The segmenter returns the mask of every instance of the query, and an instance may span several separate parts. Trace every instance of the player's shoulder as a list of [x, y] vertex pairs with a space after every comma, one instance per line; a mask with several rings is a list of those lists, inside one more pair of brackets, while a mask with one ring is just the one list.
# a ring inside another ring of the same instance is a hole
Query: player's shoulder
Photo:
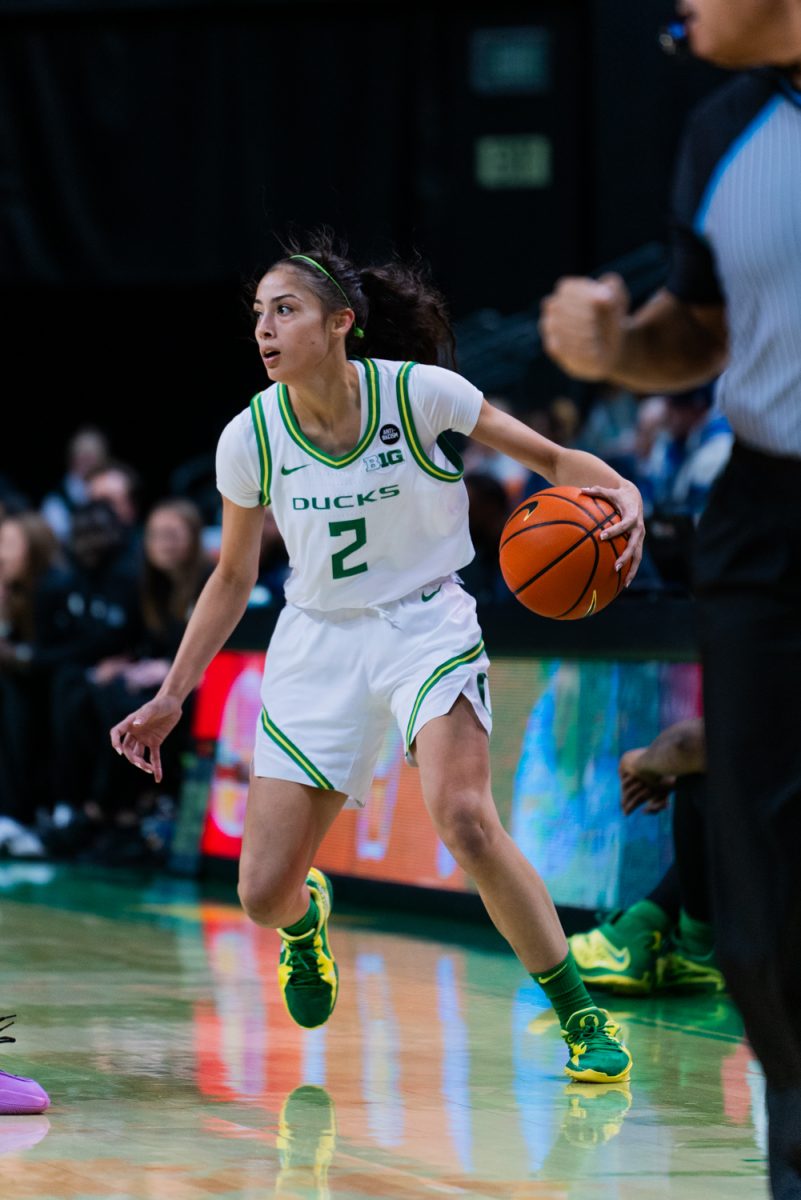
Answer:
[[736, 73], [731, 79], [714, 90], [695, 105], [689, 114], [688, 129], [690, 134], [697, 136], [714, 136], [728, 140], [739, 135], [745, 128], [770, 101], [781, 94], [774, 74], [766, 68]]

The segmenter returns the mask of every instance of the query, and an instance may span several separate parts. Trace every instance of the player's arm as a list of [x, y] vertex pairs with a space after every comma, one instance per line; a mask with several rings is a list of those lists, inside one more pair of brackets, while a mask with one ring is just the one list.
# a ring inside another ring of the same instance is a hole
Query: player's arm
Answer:
[[620, 513], [621, 519], [612, 530], [601, 532], [600, 537], [605, 540], [610, 536], [628, 535], [627, 547], [616, 564], [619, 568], [631, 561], [627, 584], [633, 578], [641, 559], [644, 528], [641, 496], [638, 489], [597, 456], [584, 451], [563, 447], [544, 437], [510, 414], [500, 411], [484, 399], [477, 422], [471, 434], [476, 440], [512, 458], [557, 486], [573, 486], [581, 488], [589, 494], [607, 498]]
[[678, 722], [663, 730], [648, 746], [639, 752], [633, 771], [645, 782], [658, 782], [666, 776], [674, 777], [703, 772], [706, 768], [706, 750], [703, 718], [697, 717]]
[[171, 667], [154, 699], [129, 715], [111, 730], [112, 746], [137, 766], [161, 779], [160, 745], [178, 722], [185, 699], [197, 685], [208, 664], [225, 643], [241, 619], [257, 577], [259, 553], [264, 512], [262, 507], [245, 508], [223, 498], [222, 536], [218, 562], [200, 594]]
[[697, 717], [677, 722], [665, 729], [646, 747], [629, 750], [622, 755], [619, 765], [622, 809], [628, 814], [642, 804], [651, 812], [663, 808], [678, 776], [704, 772], [706, 768], [706, 750], [703, 718]]
[[663, 288], [631, 315], [629, 311], [629, 295], [621, 277], [610, 274], [599, 279], [567, 277], [558, 282], [552, 294], [542, 300], [539, 327], [546, 351], [562, 369], [575, 378], [590, 381], [608, 381], [642, 394], [685, 390], [713, 379], [724, 369], [728, 355], [728, 339], [725, 309], [722, 304], [690, 304]]

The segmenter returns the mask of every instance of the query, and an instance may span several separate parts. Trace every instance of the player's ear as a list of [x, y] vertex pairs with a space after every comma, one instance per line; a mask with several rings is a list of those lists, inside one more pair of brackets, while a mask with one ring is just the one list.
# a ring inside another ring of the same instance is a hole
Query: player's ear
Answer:
[[332, 332], [339, 337], [345, 338], [355, 323], [355, 314], [353, 310], [349, 308], [335, 313], [332, 318]]

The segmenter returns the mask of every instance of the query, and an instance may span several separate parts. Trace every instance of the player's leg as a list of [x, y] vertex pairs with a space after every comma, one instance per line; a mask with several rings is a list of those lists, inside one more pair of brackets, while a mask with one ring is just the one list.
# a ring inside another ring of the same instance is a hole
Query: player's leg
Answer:
[[593, 1082], [606, 1082], [628, 1076], [632, 1056], [615, 1037], [616, 1027], [590, 998], [573, 962], [556, 910], [543, 881], [502, 826], [491, 794], [488, 738], [469, 700], [461, 694], [446, 715], [432, 718], [418, 731], [413, 748], [420, 771], [424, 799], [439, 836], [463, 869], [473, 879], [492, 920], [530, 974], [543, 988], [556, 1011], [571, 1053], [566, 1070], [571, 1076]]
[[678, 778], [675, 791], [673, 815], [673, 836], [680, 887], [681, 904], [674, 932], [659, 965], [659, 989], [668, 992], [720, 992], [725, 990], [725, 982], [717, 962], [711, 918], [711, 905], [706, 827], [706, 774], [692, 774]]
[[239, 895], [244, 910], [256, 923], [278, 929], [283, 941], [279, 963], [279, 982], [290, 1017], [303, 1027], [316, 1027], [328, 1019], [336, 1002], [339, 977], [327, 935], [332, 903], [332, 888], [326, 876], [311, 864], [323, 837], [346, 801], [345, 794], [294, 782], [251, 775], [239, 871]]

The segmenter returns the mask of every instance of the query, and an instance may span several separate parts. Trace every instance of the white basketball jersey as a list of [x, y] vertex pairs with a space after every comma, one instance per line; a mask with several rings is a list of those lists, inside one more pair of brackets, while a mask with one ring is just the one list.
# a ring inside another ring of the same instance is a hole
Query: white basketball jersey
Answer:
[[[362, 390], [362, 434], [355, 448], [338, 458], [316, 447], [305, 437], [292, 410], [287, 388], [282, 383], [270, 386], [251, 400], [249, 429], [241, 413], [235, 445], [254, 460], [251, 471], [230, 464], [234, 437], [225, 430], [218, 451], [218, 485], [223, 494], [241, 504], [270, 504], [289, 553], [291, 573], [285, 587], [287, 601], [301, 608], [326, 611], [380, 605], [398, 599], [465, 566], [475, 556], [468, 529], [468, 500], [460, 457], [442, 437], [425, 446], [416, 424], [409, 386], [416, 364], [356, 358], [365, 378]], [[461, 377], [440, 368], [418, 367], [420, 381], [448, 377], [459, 384], [461, 411], [469, 413], [467, 433], [477, 421], [482, 395]], [[258, 478], [258, 496], [250, 497], [244, 480]]]

